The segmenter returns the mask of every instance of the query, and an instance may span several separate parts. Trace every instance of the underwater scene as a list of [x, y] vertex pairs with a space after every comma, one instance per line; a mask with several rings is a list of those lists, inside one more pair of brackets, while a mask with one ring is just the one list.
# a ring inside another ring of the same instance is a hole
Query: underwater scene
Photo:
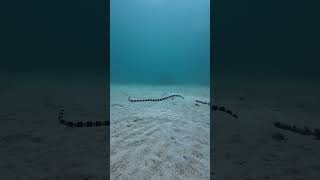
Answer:
[[319, 2], [313, 1], [274, 1], [270, 0], [258, 1], [245, 0], [241, 1], [234, 0], [222, 1], [211, 1], [213, 28], [211, 35], [213, 42], [213, 61], [212, 78], [214, 92], [212, 96], [216, 105], [222, 105], [230, 109], [237, 115], [239, 119], [233, 119], [220, 112], [214, 113], [212, 133], [214, 141], [214, 150], [210, 152], [213, 156], [212, 175], [213, 179], [231, 180], [238, 179], [254, 180], [270, 179], [274, 180], [311, 179], [319, 177], [320, 167], [319, 161], [320, 157], [320, 123], [319, 119], [320, 99], [320, 63], [319, 58], [320, 24], [316, 22], [320, 15]]
[[192, 179], [196, 180], [209, 179], [210, 173], [210, 30], [210, 0], [110, 0], [110, 169], [111, 179], [172, 179], [179, 180]]

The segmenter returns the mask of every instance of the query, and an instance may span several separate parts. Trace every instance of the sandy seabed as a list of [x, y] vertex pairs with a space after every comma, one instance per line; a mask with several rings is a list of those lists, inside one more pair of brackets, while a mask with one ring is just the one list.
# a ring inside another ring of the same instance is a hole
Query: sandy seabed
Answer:
[[[320, 141], [310, 136], [305, 136], [275, 128], [272, 122], [277, 121], [303, 127], [320, 128], [319, 114], [320, 104], [320, 82], [310, 79], [267, 79], [254, 81], [233, 78], [215, 81], [215, 104], [226, 106], [240, 116], [237, 120], [224, 113], [214, 111], [213, 127], [213, 137], [209, 137], [209, 107], [204, 105], [194, 106], [194, 97], [208, 102], [209, 93], [207, 88], [162, 86], [162, 87], [140, 87], [115, 85], [111, 89], [111, 125], [110, 129], [111, 151], [111, 179], [209, 179], [209, 168], [212, 172], [212, 178], [219, 180], [294, 180], [317, 179], [320, 175]], [[81, 79], [81, 83], [66, 79], [30, 77], [7, 77], [2, 75], [0, 79], [2, 83], [0, 94], [1, 99], [0, 106], [0, 179], [11, 180], [71, 180], [87, 179], [92, 180], [108, 180], [108, 138], [109, 128], [67, 128], [60, 125], [57, 120], [57, 111], [64, 105], [66, 119], [71, 121], [84, 120], [106, 120], [105, 107], [103, 80]], [[178, 93], [183, 95], [185, 99], [176, 98], [158, 102], [130, 103], [127, 98], [149, 98], [166, 96]], [[213, 140], [213, 167], [209, 167], [209, 139]], [[280, 133], [288, 140], [278, 140], [273, 138], [273, 133]]]
[[[214, 149], [212, 156], [214, 160], [212, 171], [214, 180], [296, 180], [319, 179], [320, 175], [320, 141], [311, 136], [302, 135], [279, 129], [273, 126], [273, 122], [277, 121], [303, 128], [305, 126], [312, 128], [320, 128], [319, 110], [320, 108], [320, 85], [319, 81], [313, 79], [293, 77], [283, 77], [254, 79], [247, 77], [242, 78], [232, 77], [228, 79], [217, 80], [214, 87], [216, 100], [216, 104], [227, 106], [239, 115], [239, 119], [233, 119], [223, 113], [217, 112], [214, 115], [213, 133]], [[286, 140], [282, 140], [273, 138], [274, 134], [281, 133]]]
[[78, 77], [71, 79], [65, 78], [47, 77], [39, 75], [30, 77], [23, 75], [2, 74], [0, 81], [2, 85], [0, 91], [0, 180], [7, 180], [104, 180], [108, 179], [108, 141], [107, 134], [110, 129], [105, 127], [93, 128], [68, 128], [58, 123], [57, 113], [61, 107], [65, 109], [65, 119], [69, 121], [96, 121], [107, 120], [105, 92], [104, 81], [96, 78], [87, 78]]
[[[171, 86], [115, 85], [111, 84], [110, 105], [110, 159], [111, 179], [135, 179], [139, 180], [150, 179], [166, 179], [179, 180], [192, 179], [196, 180], [205, 179], [209, 179], [210, 173], [210, 110], [208, 105], [195, 105], [195, 99], [206, 101], [210, 101], [210, 91], [209, 87], [185, 86]], [[128, 96], [132, 99], [144, 99], [165, 97], [174, 94], [178, 94], [183, 95], [184, 99], [177, 97], [157, 102], [128, 102]]]

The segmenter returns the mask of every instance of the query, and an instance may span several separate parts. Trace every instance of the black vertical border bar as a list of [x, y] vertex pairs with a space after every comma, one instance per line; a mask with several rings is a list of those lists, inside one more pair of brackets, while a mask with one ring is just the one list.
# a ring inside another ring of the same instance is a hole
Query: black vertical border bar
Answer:
[[[105, 0], [105, 25], [105, 34], [106, 38], [105, 41], [106, 45], [105, 43], [106, 50], [105, 48], [106, 66], [106, 73], [107, 71], [106, 78], [106, 98], [105, 96], [106, 102], [106, 111], [107, 111], [106, 115], [107, 121], [111, 122], [110, 121], [110, 1], [112, 0]], [[106, 148], [107, 154], [107, 169], [106, 167], [107, 173], [107, 178], [110, 179], [111, 179], [110, 167], [110, 126], [107, 126], [106, 132], [107, 132], [106, 136], [107, 142], [107, 150]]]
[[[214, 45], [213, 41], [214, 27], [214, 21], [213, 23], [214, 18], [213, 17], [215, 9], [214, 8], [215, 3], [214, 5], [215, 0], [210, 0], [210, 105], [211, 107], [214, 103], [214, 82], [213, 77], [214, 77], [213, 73], [214, 65]], [[214, 114], [210, 106], [210, 179], [212, 180], [215, 172], [214, 169], [214, 156], [215, 158], [214, 151], [214, 127], [214, 123], [213, 125], [214, 119]]]

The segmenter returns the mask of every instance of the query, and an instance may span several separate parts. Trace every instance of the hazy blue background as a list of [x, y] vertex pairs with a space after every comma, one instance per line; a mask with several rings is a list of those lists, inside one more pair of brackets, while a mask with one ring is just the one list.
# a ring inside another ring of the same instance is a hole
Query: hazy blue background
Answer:
[[107, 38], [108, 28], [107, 24], [108, 14], [106, 6], [107, 1], [93, 0], [94, 1], [76, 0], [70, 0], [66, 1], [62, 0], [49, 1], [33, 0], [28, 1], [9, 1], [1, 2], [0, 7], [0, 19], [1, 23], [0, 36], [1, 40], [0, 57], [0, 72], [20, 72], [25, 73], [29, 72], [52, 73], [81, 73], [85, 72], [102, 74], [106, 77], [107, 65]]
[[295, 78], [299, 77], [306, 78], [320, 78], [320, 25], [319, 21], [320, 15], [320, 1], [310, 0], [240, 0], [213, 0], [213, 29], [212, 34], [214, 42], [214, 48], [213, 52], [214, 58], [214, 66], [213, 75], [217, 78], [222, 78], [228, 76], [234, 77], [241, 76], [264, 78], [274, 78], [286, 76]]
[[110, 7], [111, 11], [110, 20], [110, 61], [111, 83], [169, 83], [169, 81], [174, 81], [182, 83], [209, 84], [210, 78], [210, 0], [110, 0]]
[[[241, 0], [211, 0], [213, 7], [213, 22], [214, 30], [212, 34], [214, 41], [214, 76], [237, 76], [241, 75], [254, 76], [258, 74], [265, 77], [281, 75], [314, 76], [319, 76], [320, 44], [320, 1], [312, 0]], [[0, 18], [1, 22], [0, 35], [1, 40], [0, 67], [1, 72], [8, 71], [38, 71], [42, 72], [51, 71], [63, 71], [67, 72], [78, 71], [90, 71], [94, 72], [103, 71], [106, 66], [106, 32], [108, 28], [105, 23], [107, 18], [106, 1], [64, 0], [49, 1], [31, 0], [29, 1], [2, 1], [0, 8]], [[123, 53], [115, 52], [111, 56], [118, 64], [113, 64], [112, 73], [118, 73], [112, 78], [121, 77], [129, 72], [132, 79], [137, 79], [134, 72], [143, 67], [139, 66], [147, 59], [151, 62], [165, 64], [155, 59], [169, 60], [171, 58], [158, 56], [151, 61], [150, 49], [159, 53], [162, 47], [168, 44], [168, 39], [173, 36], [161, 35], [169, 38], [163, 39], [152, 46], [148, 46], [152, 41], [151, 37], [161, 30], [167, 34], [179, 32], [177, 38], [166, 50], [177, 56], [176, 60], [196, 62], [206, 58], [207, 50], [197, 45], [208, 43], [207, 33], [193, 33], [198, 26], [205, 27], [209, 23], [204, 23], [209, 12], [208, 0], [143, 0], [111, 0], [111, 16], [120, 17], [114, 20], [110, 30], [114, 33], [117, 29], [118, 36], [113, 36], [112, 46], [112, 50], [123, 51]], [[131, 50], [132, 43], [144, 33], [145, 28], [152, 29], [139, 44], [147, 46], [149, 51], [145, 52], [134, 51], [130, 53], [125, 52]], [[178, 46], [179, 43], [195, 50], [194, 58], [180, 58], [182, 53], [171, 48]], [[141, 57], [141, 60], [131, 58], [127, 59], [136, 69], [127, 69], [120, 65], [125, 54], [129, 57]], [[127, 28], [137, 24], [135, 29]], [[162, 55], [171, 56], [169, 52]], [[184, 32], [181, 25], [185, 25]], [[153, 15], [146, 16], [147, 12]], [[176, 15], [181, 11], [181, 16]], [[180, 63], [181, 66], [189, 65]], [[175, 69], [170, 67], [168, 71]]]

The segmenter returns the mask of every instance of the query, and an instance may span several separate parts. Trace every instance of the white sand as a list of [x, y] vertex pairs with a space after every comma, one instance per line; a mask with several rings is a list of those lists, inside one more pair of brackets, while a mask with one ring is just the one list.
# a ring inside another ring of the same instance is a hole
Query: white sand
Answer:
[[[208, 87], [158, 86], [111, 85], [110, 115], [111, 117], [110, 135], [111, 145], [110, 155], [111, 167], [111, 179], [128, 179], [132, 180], [157, 179], [180, 180], [192, 179], [196, 180], [209, 179], [210, 161], [210, 140], [209, 136], [210, 130], [209, 106], [205, 105], [195, 106], [195, 99], [209, 101], [210, 91]], [[167, 96], [173, 94], [181, 94], [185, 99], [178, 98], [157, 102], [140, 102], [132, 103], [128, 101], [128, 95], [133, 99], [158, 98]]]
[[57, 112], [63, 103], [66, 114], [66, 119], [71, 121], [84, 120], [104, 120], [107, 118], [105, 108], [105, 102], [103, 98], [102, 90], [94, 79], [89, 81], [85, 80], [81, 82], [69, 81], [63, 78], [59, 79], [38, 76], [32, 77], [21, 76], [17, 77], [0, 77], [3, 87], [0, 91], [0, 158], [0, 180], [82, 180], [86, 179], [93, 180], [105, 180], [108, 176], [108, 157], [106, 149], [108, 140], [106, 135], [109, 129], [104, 127], [98, 128], [67, 128], [59, 124], [57, 118]]
[[[108, 176], [107, 135], [109, 128], [77, 129], [65, 128], [59, 125], [56, 118], [56, 113], [62, 103], [65, 107], [67, 120], [100, 120], [105, 118], [104, 101], [99, 83], [92, 80], [86, 80], [75, 82], [64, 79], [51, 79], [35, 77], [1, 77], [0, 104], [0, 177], [5, 180], [34, 179], [47, 180], [82, 179], [105, 180]], [[213, 169], [216, 180], [269, 180], [293, 180], [318, 179], [320, 172], [320, 141], [308, 136], [304, 136], [280, 130], [273, 127], [272, 122], [277, 121], [320, 128], [319, 112], [320, 106], [320, 89], [319, 82], [306, 79], [257, 81], [231, 78], [215, 83], [217, 105], [226, 105], [241, 117], [237, 120], [221, 112], [215, 112], [213, 135], [215, 154], [213, 154], [215, 161]], [[209, 96], [206, 89], [163, 87], [156, 87], [151, 90], [146, 87], [137, 89], [119, 86], [112, 91], [111, 108], [111, 128], [111, 171], [113, 179], [140, 179], [152, 177], [159, 180], [161, 173], [164, 180], [171, 175], [171, 179], [208, 179], [209, 161], [209, 110], [207, 106], [195, 107], [192, 101], [194, 97], [207, 100]], [[161, 96], [179, 92], [187, 98], [183, 100], [178, 98], [157, 103], [129, 103], [126, 98], [130, 94], [132, 98]], [[287, 137], [287, 141], [279, 142], [272, 139], [272, 133], [281, 132]], [[239, 97], [244, 97], [245, 101], [240, 101]]]
[[[214, 144], [215, 148], [214, 155], [214, 165], [215, 179], [222, 180], [233, 180], [237, 179], [246, 180], [296, 180], [319, 179], [320, 171], [320, 141], [310, 136], [305, 136], [281, 130], [274, 127], [272, 123], [276, 121], [292, 124], [302, 127], [305, 125], [314, 128], [320, 128], [319, 110], [320, 108], [320, 86], [319, 82], [306, 79], [260, 79], [260, 81], [255, 81], [247, 79], [237, 79], [234, 77], [218, 81], [215, 85], [217, 104], [225, 105], [236, 112], [240, 117], [237, 121], [222, 113], [216, 112], [214, 122]], [[289, 140], [278, 142], [272, 138], [272, 134], [278, 132], [282, 133]], [[240, 97], [245, 97], [244, 101], [239, 100]]]

